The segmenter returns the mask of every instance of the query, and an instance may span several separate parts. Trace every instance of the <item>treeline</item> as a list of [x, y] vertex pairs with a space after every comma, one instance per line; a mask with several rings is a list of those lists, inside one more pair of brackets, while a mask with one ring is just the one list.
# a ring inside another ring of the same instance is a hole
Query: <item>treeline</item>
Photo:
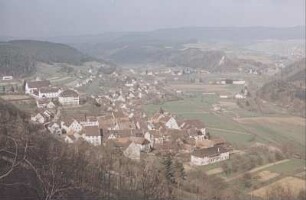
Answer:
[[36, 62], [42, 62], [51, 64], [54, 63], [66, 63], [76, 65], [80, 65], [84, 62], [94, 60], [94, 59], [90, 57], [85, 55], [77, 50], [67, 45], [55, 43], [41, 41], [25, 40], [15, 40], [17, 41], [12, 41], [0, 43], [0, 75], [10, 75], [17, 76], [28, 75], [35, 72], [35, 66]]
[[34, 58], [26, 54], [20, 49], [19, 48], [5, 43], [6, 44], [0, 44], [0, 76], [4, 75], [8, 75], [17, 76], [31, 74], [37, 69], [35, 68], [36, 62]]

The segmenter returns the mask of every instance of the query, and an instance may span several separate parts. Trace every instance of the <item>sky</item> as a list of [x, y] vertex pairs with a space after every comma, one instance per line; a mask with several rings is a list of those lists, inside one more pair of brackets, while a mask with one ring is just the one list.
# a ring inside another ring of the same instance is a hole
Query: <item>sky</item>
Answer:
[[34, 37], [37, 36], [41, 37], [58, 36], [78, 35], [97, 34], [105, 32], [148, 31], [157, 29], [198, 26], [199, 27], [261, 26], [274, 27], [288, 27], [305, 25], [305, 0], [0, 0], [0, 36]]

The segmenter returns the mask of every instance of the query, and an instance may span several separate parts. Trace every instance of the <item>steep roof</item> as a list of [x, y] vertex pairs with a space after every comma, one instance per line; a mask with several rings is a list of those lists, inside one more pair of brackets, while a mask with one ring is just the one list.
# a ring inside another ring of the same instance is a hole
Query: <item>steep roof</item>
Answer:
[[44, 80], [42, 81], [37, 81], [27, 82], [27, 84], [29, 88], [36, 88], [49, 87], [51, 84], [49, 80]]
[[38, 90], [42, 93], [55, 93], [59, 91], [59, 88], [55, 87], [43, 87]]
[[59, 96], [62, 97], [78, 97], [79, 95], [76, 91], [69, 89], [68, 90], [64, 90], [66, 91], [61, 92]]
[[100, 130], [98, 126], [86, 126], [85, 125], [84, 130], [86, 136], [100, 136]]

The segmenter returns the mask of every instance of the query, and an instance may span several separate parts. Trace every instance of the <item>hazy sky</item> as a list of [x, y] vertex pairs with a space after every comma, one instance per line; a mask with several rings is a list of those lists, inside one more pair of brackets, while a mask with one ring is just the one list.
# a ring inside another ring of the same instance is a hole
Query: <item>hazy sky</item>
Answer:
[[272, 26], [277, 27], [303, 25], [305, 24], [305, 0], [0, 0], [0, 35], [28, 37], [26, 36], [52, 36], [67, 35], [96, 34], [104, 32], [117, 31], [143, 31], [164, 28], [168, 28], [188, 26]]

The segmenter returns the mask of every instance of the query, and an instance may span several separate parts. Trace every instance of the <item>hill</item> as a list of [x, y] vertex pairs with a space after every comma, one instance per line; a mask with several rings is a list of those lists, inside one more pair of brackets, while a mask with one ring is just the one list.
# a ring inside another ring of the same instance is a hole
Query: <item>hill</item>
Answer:
[[306, 72], [305, 61], [305, 57], [304, 59], [297, 61], [283, 69], [281, 72], [274, 77], [273, 81], [267, 83], [259, 90], [257, 94], [261, 99], [278, 104], [279, 105], [288, 109], [289, 112], [305, 117], [305, 96], [306, 92], [305, 87]]
[[212, 45], [222, 43], [232, 44], [236, 47], [243, 49], [256, 44], [260, 41], [274, 41], [303, 40], [305, 32], [304, 27], [279, 28], [259, 27], [186, 27], [182, 28], [164, 29], [145, 32], [127, 32], [105, 33], [97, 35], [74, 36], [46, 38], [46, 40], [64, 43], [75, 47], [81, 51], [98, 58], [106, 59], [119, 64], [144, 64], [153, 63], [158, 64], [181, 65], [198, 68], [200, 66], [201, 68], [213, 71], [230, 71], [237, 68], [241, 65], [252, 65], [256, 62], [252, 60], [237, 60], [225, 56], [224, 65], [225, 67], [217, 65], [224, 55], [223, 50], [205, 51], [201, 51], [193, 48], [185, 50], [186, 44], [206, 43]]
[[76, 49], [67, 45], [61, 44], [42, 41], [26, 40], [13, 40], [15, 41], [4, 42], [0, 43], [0, 75], [6, 75], [21, 76], [30, 74], [35, 72], [35, 66], [36, 62], [42, 62], [51, 64], [54, 63], [66, 63], [75, 65], [79, 65], [87, 61], [93, 60], [94, 59], [80, 52]]
[[44, 38], [44, 40], [68, 44], [73, 44], [77, 45], [86, 44], [124, 44], [124, 45], [140, 43], [144, 44], [145, 43], [150, 44], [159, 42], [159, 43], [167, 41], [170, 42], [190, 42], [190, 40], [205, 41], [243, 41], [266, 40], [272, 39], [279, 40], [304, 39], [305, 31], [305, 26], [297, 26], [295, 27], [286, 27], [282, 28], [268, 27], [189, 27], [162, 29], [145, 32], [115, 32], [92, 35], [69, 36], [61, 37]]

